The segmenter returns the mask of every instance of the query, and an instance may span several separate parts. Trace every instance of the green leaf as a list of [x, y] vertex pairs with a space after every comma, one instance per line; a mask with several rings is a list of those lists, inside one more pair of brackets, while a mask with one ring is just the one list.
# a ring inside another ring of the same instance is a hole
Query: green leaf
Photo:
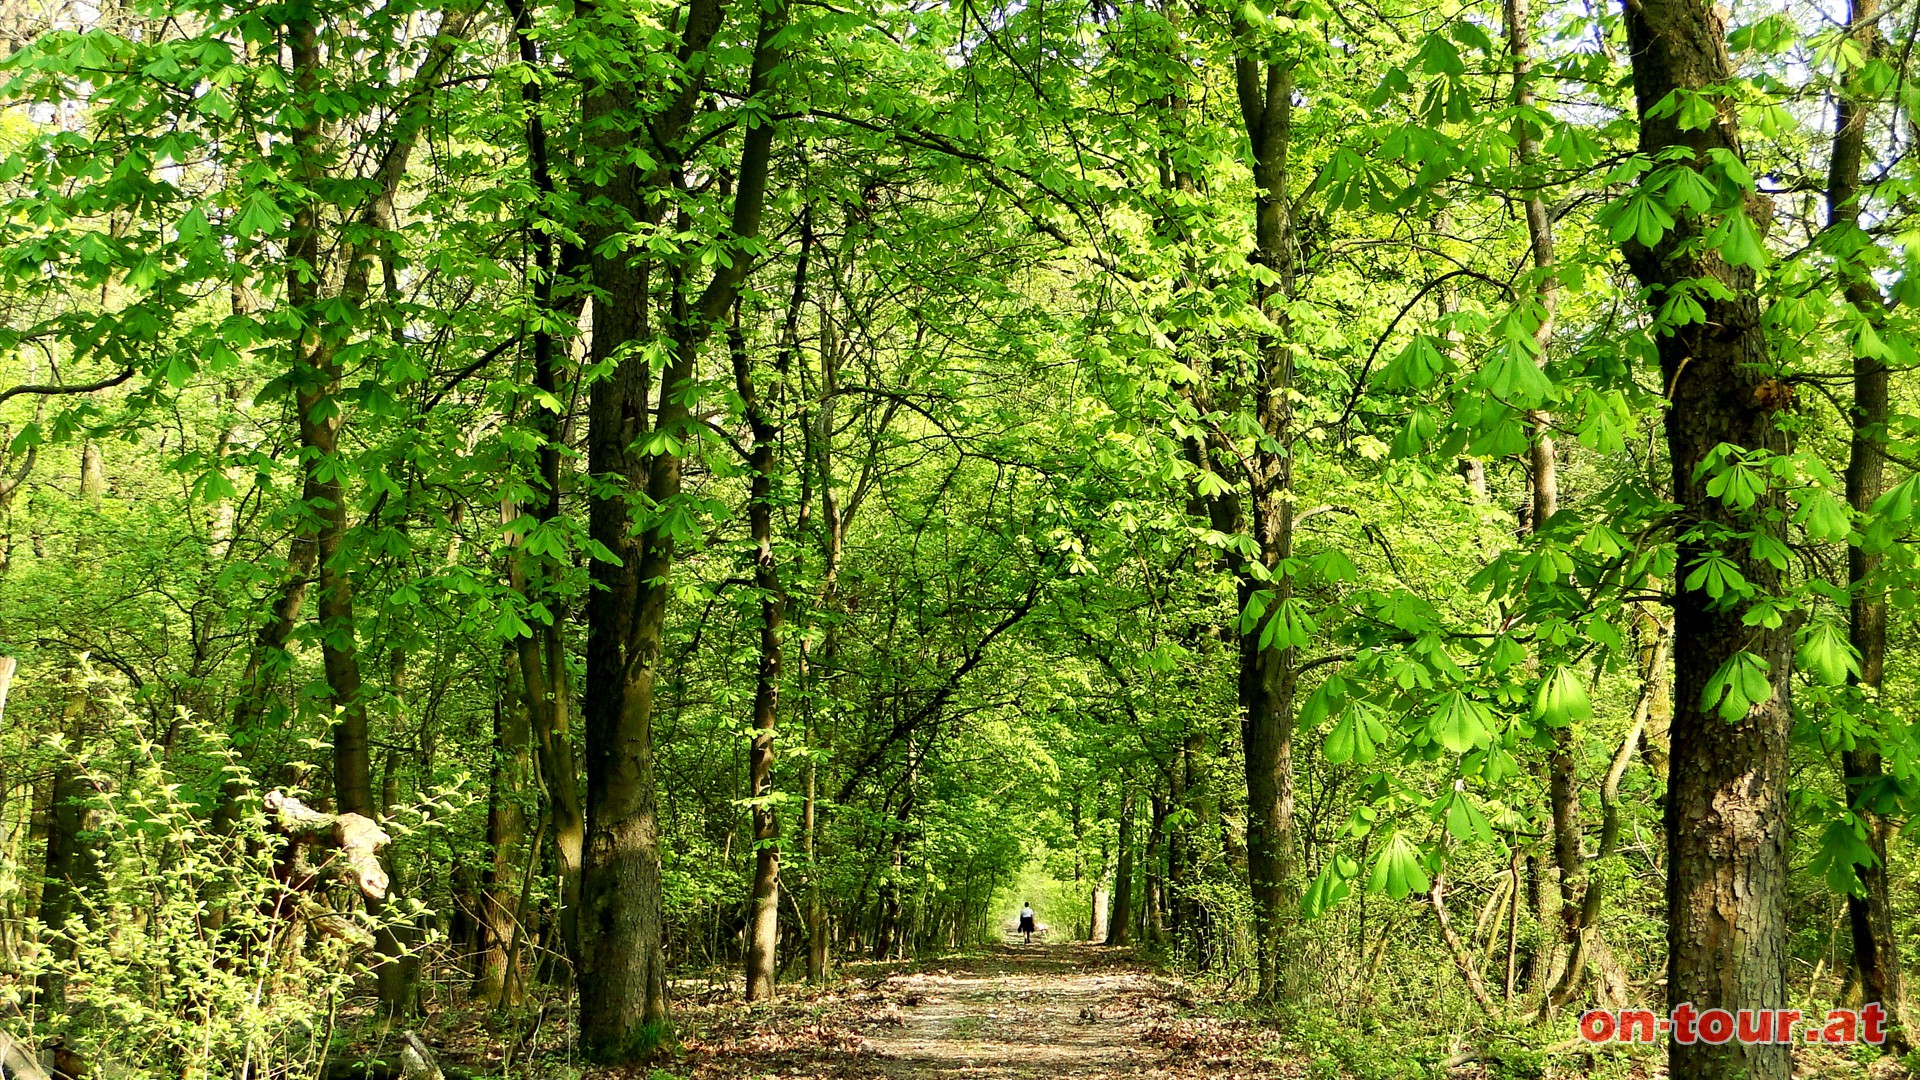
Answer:
[[1561, 727], [1573, 722], [1590, 720], [1592, 716], [1591, 701], [1582, 680], [1565, 665], [1555, 667], [1540, 683], [1535, 699], [1532, 717], [1550, 727]]
[[1742, 209], [1734, 209], [1725, 216], [1720, 223], [1707, 237], [1707, 242], [1718, 248], [1723, 259], [1729, 264], [1744, 266], [1756, 270], [1763, 269], [1767, 262], [1763, 245], [1757, 232]]
[[1809, 624], [1802, 629], [1796, 656], [1797, 663], [1812, 674], [1820, 682], [1830, 686], [1844, 685], [1849, 675], [1859, 675], [1858, 658], [1843, 634], [1832, 621], [1823, 619]]
[[1377, 746], [1387, 739], [1387, 730], [1372, 707], [1362, 703], [1356, 703], [1345, 712], [1340, 720], [1329, 733], [1325, 746], [1325, 753], [1330, 764], [1341, 765], [1351, 761], [1361, 765], [1368, 764], [1374, 758]]
[[1314, 919], [1344, 900], [1351, 892], [1351, 885], [1348, 879], [1339, 873], [1339, 859], [1329, 859], [1303, 895], [1301, 905], [1301, 915], [1307, 919]]
[[1859, 895], [1863, 891], [1856, 867], [1874, 867], [1880, 863], [1865, 839], [1863, 825], [1850, 813], [1846, 818], [1830, 822], [1821, 835], [1810, 866], [1813, 871], [1822, 875], [1830, 889], [1835, 893]]
[[1768, 675], [1771, 665], [1761, 657], [1743, 650], [1733, 655], [1711, 676], [1703, 690], [1701, 704], [1702, 709], [1716, 710], [1721, 719], [1731, 723], [1743, 720], [1754, 707], [1765, 703], [1773, 697], [1773, 687]]
[[1433, 739], [1451, 752], [1464, 754], [1476, 748], [1485, 747], [1492, 738], [1492, 718], [1485, 706], [1461, 691], [1456, 690], [1442, 696], [1429, 720], [1428, 731]]
[[1845, 541], [1851, 530], [1851, 514], [1846, 504], [1827, 491], [1814, 489], [1803, 496], [1795, 520], [1804, 527], [1809, 537], [1816, 540], [1835, 542]]
[[1482, 811], [1475, 806], [1464, 791], [1455, 790], [1450, 797], [1445, 814], [1446, 829], [1451, 837], [1462, 842], [1494, 843], [1494, 834], [1490, 821]]
[[1710, 478], [1706, 486], [1706, 493], [1738, 511], [1748, 509], [1766, 492], [1767, 485], [1764, 477], [1741, 461], [1729, 460], [1723, 468]]
[[1431, 882], [1421, 863], [1418, 851], [1401, 833], [1396, 833], [1378, 854], [1368, 883], [1368, 891], [1375, 894], [1384, 893], [1394, 900], [1401, 900], [1414, 893], [1426, 893], [1430, 888]]

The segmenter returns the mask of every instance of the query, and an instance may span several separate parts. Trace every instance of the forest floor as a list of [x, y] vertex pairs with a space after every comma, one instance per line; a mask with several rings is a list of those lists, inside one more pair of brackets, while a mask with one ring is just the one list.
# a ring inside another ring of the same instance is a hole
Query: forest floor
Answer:
[[[1312, 1023], [1290, 1034], [1278, 1023], [1259, 1020], [1117, 947], [1009, 943], [989, 949], [920, 961], [847, 964], [825, 988], [788, 985], [775, 1002], [747, 1006], [734, 971], [715, 972], [713, 981], [675, 980], [676, 1045], [649, 1067], [582, 1070], [565, 1048], [564, 1020], [543, 1008], [534, 1031], [507, 1038], [471, 1013], [445, 1012], [426, 1041], [440, 1049], [451, 1076], [515, 1075], [572, 1080], [1106, 1080], [1111, 1077], [1150, 1080], [1310, 1080], [1441, 1077], [1451, 1080], [1663, 1080], [1662, 1056], [1648, 1048], [1584, 1054], [1568, 1040], [1547, 1049], [1538, 1033], [1509, 1033], [1487, 1042], [1484, 1055], [1464, 1052], [1459, 1033], [1336, 1030]], [[1797, 1047], [1795, 1076], [1903, 1080], [1912, 1075], [1887, 1058], [1865, 1066], [1836, 1049]], [[508, 1066], [502, 1052], [514, 1043], [531, 1053]]]
[[683, 1009], [681, 1054], [667, 1071], [697, 1080], [833, 1078], [889, 1080], [954, 1077], [994, 1080], [1122, 1077], [1280, 1079], [1307, 1076], [1303, 1063], [1274, 1059], [1277, 1035], [1244, 1021], [1193, 1015], [1195, 1002], [1187, 988], [1140, 965], [1126, 949], [1018, 943], [916, 965], [862, 965], [832, 990], [786, 998], [773, 1006], [751, 1010], [736, 1001]]

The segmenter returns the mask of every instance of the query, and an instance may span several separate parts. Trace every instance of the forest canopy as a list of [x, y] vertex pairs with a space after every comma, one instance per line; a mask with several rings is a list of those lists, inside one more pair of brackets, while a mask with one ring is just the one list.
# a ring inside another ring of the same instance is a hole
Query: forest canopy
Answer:
[[[0, 15], [0, 1073], [327, 1078], [337, 1013], [406, 1031], [424, 1014], [556, 1017], [564, 1059], [619, 1066], [667, 1059], [695, 977], [762, 1004], [862, 963], [915, 961], [1001, 943], [1030, 899], [1055, 938], [1125, 946], [1307, 1041], [1447, 1046], [1428, 1065], [1559, 1054], [1584, 1009], [1884, 1007], [1890, 1032], [1846, 1063], [1907, 1052], [1904, 954], [1920, 909], [1905, 828], [1915, 807], [1920, 414], [1908, 414], [1920, 283], [1912, 4], [1808, 3], [1221, 0], [1063, 3], [540, 0], [28, 0]], [[1672, 1039], [1661, 1050], [1675, 1078], [1792, 1076], [1791, 1044]], [[503, 1075], [552, 1064], [508, 1035]], [[1582, 1068], [1651, 1068], [1629, 1052]]]

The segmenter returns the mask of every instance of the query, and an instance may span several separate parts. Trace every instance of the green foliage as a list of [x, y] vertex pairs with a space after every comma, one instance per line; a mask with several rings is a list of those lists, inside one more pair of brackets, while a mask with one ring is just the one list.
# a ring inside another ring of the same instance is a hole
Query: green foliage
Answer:
[[[323, 915], [315, 898], [289, 890], [279, 874], [283, 838], [270, 829], [245, 769], [225, 740], [189, 722], [176, 727], [171, 754], [150, 740], [147, 725], [121, 697], [105, 691], [93, 701], [108, 714], [107, 728], [77, 766], [99, 794], [86, 799], [89, 858], [73, 908], [62, 925], [29, 924], [29, 945], [0, 981], [0, 995], [26, 1024], [8, 1028], [31, 1049], [60, 1042], [83, 1060], [133, 1076], [317, 1076], [329, 1046], [331, 1018], [349, 993], [367, 958], [350, 947], [351, 934], [323, 932], [326, 918], [373, 926], [365, 911]], [[222, 781], [244, 791], [230, 825], [215, 824], [210, 815]], [[0, 874], [17, 880], [24, 868], [0, 861]], [[65, 1003], [56, 1011], [42, 1012], [51, 991]]]

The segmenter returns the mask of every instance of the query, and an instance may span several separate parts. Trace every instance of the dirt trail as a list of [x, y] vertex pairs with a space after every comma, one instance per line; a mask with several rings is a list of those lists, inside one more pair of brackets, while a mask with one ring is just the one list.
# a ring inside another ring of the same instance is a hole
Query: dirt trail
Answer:
[[1165, 992], [1145, 971], [1090, 954], [1094, 950], [1037, 946], [1005, 948], [972, 971], [933, 970], [889, 979], [889, 989], [901, 994], [898, 1025], [884, 1021], [865, 1036], [874, 1056], [872, 1072], [891, 1077], [969, 1076], [983, 1078], [1079, 1077], [1167, 1075], [1165, 1049], [1145, 1043], [1140, 1022], [1144, 1004], [1163, 999]]
[[1123, 949], [1011, 944], [986, 951], [927, 962], [849, 965], [833, 988], [784, 995], [773, 1004], [747, 1007], [730, 996], [700, 1004], [683, 1000], [681, 1054], [667, 1074], [705, 1080], [1073, 1080], [1109, 1078], [1287, 1080], [1305, 1075], [1300, 1062], [1269, 1057], [1277, 1039], [1272, 1031], [1244, 1021], [1198, 1015], [1184, 986], [1150, 971]]

